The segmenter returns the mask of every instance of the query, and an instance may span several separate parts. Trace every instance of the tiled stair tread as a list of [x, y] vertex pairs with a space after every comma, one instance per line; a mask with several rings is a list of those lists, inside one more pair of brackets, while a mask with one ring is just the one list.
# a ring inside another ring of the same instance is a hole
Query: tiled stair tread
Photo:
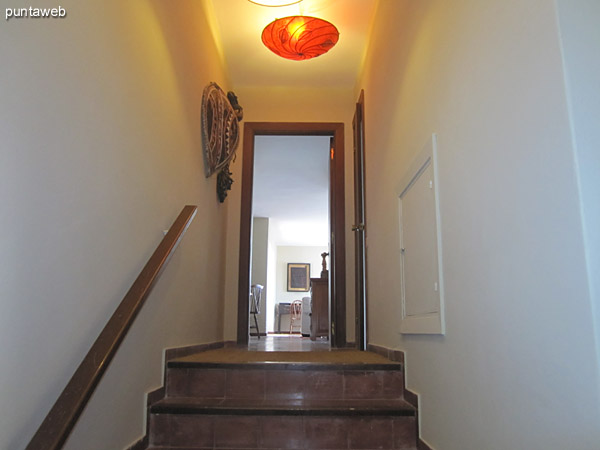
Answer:
[[[207, 450], [207, 447], [187, 447], [189, 446], [184, 447], [176, 446], [177, 447], [169, 446], [168, 447], [162, 446], [157, 447], [152, 445], [145, 450]], [[418, 450], [418, 447], [414, 446], [415, 447], [402, 447], [403, 450]], [[245, 449], [237, 446], [235, 450], [256, 450], [254, 449]], [[301, 448], [296, 449], [294, 448], [290, 448], [286, 447], [287, 450], [304, 450]], [[313, 449], [311, 450], [331, 450], [329, 449]], [[387, 450], [385, 449], [378, 449], [381, 450]], [[224, 448], [220, 450], [225, 450]], [[277, 449], [272, 449], [275, 450]], [[393, 450], [395, 449], [390, 449]]]
[[319, 369], [336, 368], [369, 370], [388, 369], [402, 369], [402, 363], [391, 361], [384, 357], [375, 353], [352, 350], [342, 350], [303, 352], [268, 352], [250, 351], [234, 348], [222, 348], [224, 349], [211, 350], [168, 361], [168, 367], [202, 367], [257, 368], [255, 367], [278, 369], [294, 368]]
[[415, 416], [415, 408], [402, 399], [351, 399], [325, 400], [291, 399], [287, 398], [258, 400], [254, 399], [236, 399], [212, 398], [202, 399], [187, 397], [169, 397], [154, 403], [150, 408], [150, 412], [154, 414], [193, 414], [197, 413], [208, 414], [257, 415], [333, 415], [337, 416], [358, 415]]
[[348, 363], [344, 364], [336, 363], [332, 364], [311, 362], [290, 362], [286, 363], [278, 362], [265, 362], [233, 363], [201, 362], [183, 361], [176, 360], [167, 362], [167, 368], [196, 368], [217, 369], [224, 368], [253, 370], [251, 369], [274, 370], [360, 370], [364, 371], [379, 370], [402, 370], [402, 363], [375, 364], [356, 364]]

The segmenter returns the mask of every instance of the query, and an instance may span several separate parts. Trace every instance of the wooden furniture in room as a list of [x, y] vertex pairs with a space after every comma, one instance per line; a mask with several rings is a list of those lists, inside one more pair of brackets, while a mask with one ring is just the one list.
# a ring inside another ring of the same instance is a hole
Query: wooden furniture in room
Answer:
[[329, 298], [328, 293], [329, 289], [327, 276], [326, 278], [311, 278], [311, 304], [312, 302], [311, 315], [310, 339], [314, 340], [318, 337], [329, 337]]

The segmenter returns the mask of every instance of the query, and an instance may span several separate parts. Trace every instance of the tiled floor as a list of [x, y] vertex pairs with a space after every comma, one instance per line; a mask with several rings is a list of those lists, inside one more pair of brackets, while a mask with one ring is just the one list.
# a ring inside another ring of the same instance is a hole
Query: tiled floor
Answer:
[[260, 337], [250, 337], [248, 348], [249, 351], [321, 351], [330, 349], [329, 340], [325, 339], [318, 339], [312, 342], [309, 337], [303, 337], [299, 335], [271, 335]]

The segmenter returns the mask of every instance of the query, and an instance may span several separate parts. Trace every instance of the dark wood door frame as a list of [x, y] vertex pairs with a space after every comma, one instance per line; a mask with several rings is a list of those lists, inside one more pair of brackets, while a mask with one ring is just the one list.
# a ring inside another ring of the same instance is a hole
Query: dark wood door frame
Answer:
[[365, 135], [364, 112], [364, 91], [361, 90], [352, 124], [353, 128], [354, 166], [354, 205], [355, 217], [352, 229], [355, 235], [355, 331], [356, 345], [359, 350], [366, 350], [367, 346], [367, 279], [366, 236], [367, 230], [366, 223], [365, 168]]
[[252, 209], [254, 162], [254, 146], [255, 136], [267, 135], [292, 136], [332, 136], [333, 142], [330, 158], [330, 252], [330, 265], [331, 333], [331, 345], [335, 347], [346, 347], [346, 310], [345, 235], [344, 154], [344, 123], [274, 122], [244, 122], [241, 192], [240, 238], [238, 296], [237, 344], [247, 345], [248, 339], [251, 239], [252, 227]]

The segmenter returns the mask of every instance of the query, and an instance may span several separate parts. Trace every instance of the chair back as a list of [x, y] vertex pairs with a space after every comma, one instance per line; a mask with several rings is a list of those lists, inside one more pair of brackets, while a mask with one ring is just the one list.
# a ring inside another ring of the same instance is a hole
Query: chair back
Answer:
[[264, 288], [261, 284], [255, 284], [251, 286], [250, 299], [250, 314], [259, 314], [260, 311], [262, 292]]
[[291, 303], [290, 308], [290, 313], [292, 317], [297, 318], [301, 316], [302, 310], [302, 303], [300, 300], [296, 300]]
[[301, 327], [302, 313], [302, 302], [299, 300], [294, 300], [290, 305], [290, 334], [293, 333], [293, 326]]

